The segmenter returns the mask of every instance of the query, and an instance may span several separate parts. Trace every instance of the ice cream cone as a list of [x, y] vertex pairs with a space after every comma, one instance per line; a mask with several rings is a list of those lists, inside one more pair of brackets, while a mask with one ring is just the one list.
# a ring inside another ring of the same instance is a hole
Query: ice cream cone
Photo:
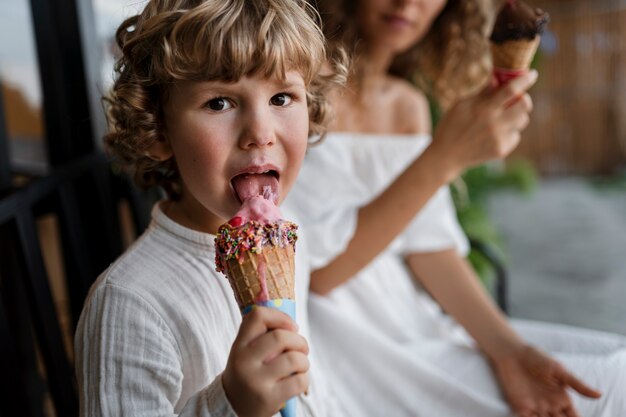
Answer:
[[251, 305], [271, 300], [282, 299], [295, 300], [294, 287], [294, 251], [292, 246], [281, 247], [267, 246], [259, 253], [245, 252], [238, 259], [234, 258], [226, 261], [226, 273], [236, 298], [239, 306], [242, 310]]
[[[225, 271], [230, 284], [242, 313], [245, 314], [257, 306], [264, 306], [278, 309], [287, 314], [295, 321], [295, 255], [293, 246], [279, 247], [265, 246], [260, 253], [244, 252], [238, 259], [234, 258], [227, 261]], [[291, 398], [284, 405], [280, 411], [282, 417], [296, 417], [296, 398]]]
[[528, 69], [540, 42], [540, 36], [535, 36], [533, 40], [523, 39], [506, 41], [500, 44], [492, 43], [491, 50], [494, 68], [499, 68], [509, 70], [526, 70]]
[[533, 8], [521, 0], [507, 0], [499, 11], [490, 37], [493, 66], [493, 72], [499, 85], [528, 71], [532, 60], [538, 48], [543, 30], [549, 19], [549, 15], [539, 8]]
[[500, 44], [492, 43], [491, 49], [493, 64], [493, 73], [496, 78], [499, 85], [503, 84], [510, 80], [519, 76], [528, 71], [531, 62], [538, 47], [540, 40], [540, 36], [536, 36], [534, 40], [529, 40], [525, 39], [508, 41]]
[[[219, 227], [215, 242], [216, 250], [215, 254], [216, 270], [226, 275], [242, 314], [246, 314], [258, 306], [274, 308], [286, 313], [295, 321], [296, 317], [295, 290], [295, 246], [297, 225], [283, 219], [269, 190], [264, 189], [263, 196], [253, 196], [244, 200], [241, 208], [233, 218]], [[242, 178], [237, 187], [239, 195], [250, 195], [251, 191], [258, 188], [250, 178]], [[296, 417], [296, 398], [290, 398], [280, 410], [282, 417]]]

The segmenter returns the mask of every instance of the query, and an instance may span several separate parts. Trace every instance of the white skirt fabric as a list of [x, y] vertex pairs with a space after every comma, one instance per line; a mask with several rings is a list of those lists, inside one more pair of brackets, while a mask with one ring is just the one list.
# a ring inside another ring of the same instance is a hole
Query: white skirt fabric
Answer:
[[[484, 357], [476, 348], [473, 341], [455, 321], [443, 313], [437, 304], [413, 279], [404, 262], [404, 254], [455, 248], [463, 255], [468, 251], [467, 240], [457, 222], [454, 208], [447, 187], [442, 187], [405, 230], [386, 250], [348, 282], [324, 297], [312, 295], [309, 300], [312, 340], [333, 389], [347, 416], [508, 417], [512, 414]], [[354, 233], [358, 208], [368, 203], [387, 187], [431, 142], [427, 135], [393, 135], [387, 136], [345, 133], [330, 133], [322, 144], [310, 149], [296, 184], [285, 204], [298, 213], [299, 220], [307, 231], [307, 245], [311, 255], [313, 268], [322, 267], [343, 251]], [[604, 394], [601, 400], [587, 400], [572, 392], [573, 401], [583, 417], [626, 417], [626, 337], [561, 325], [514, 320], [513, 325], [528, 342], [548, 352], [586, 382]]]

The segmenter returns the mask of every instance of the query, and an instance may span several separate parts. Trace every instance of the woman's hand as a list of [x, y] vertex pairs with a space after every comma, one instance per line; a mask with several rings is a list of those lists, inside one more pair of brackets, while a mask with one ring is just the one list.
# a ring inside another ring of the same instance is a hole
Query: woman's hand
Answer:
[[244, 316], [238, 335], [233, 344], [226, 367], [222, 376], [222, 382], [227, 396], [238, 417], [265, 417], [274, 415], [289, 398], [305, 392], [308, 386], [307, 372], [309, 368], [309, 362], [307, 356], [309, 351], [306, 339], [297, 333], [297, 327], [289, 316], [277, 310], [265, 307], [257, 307]]
[[435, 132], [432, 146], [440, 152], [442, 162], [447, 166], [452, 180], [469, 167], [494, 159], [505, 157], [515, 149], [520, 140], [521, 132], [529, 123], [529, 114], [532, 109], [532, 100], [526, 92], [537, 80], [537, 72], [533, 70], [499, 87], [489, 86], [476, 95], [457, 102], [442, 118]]
[[571, 400], [567, 392], [568, 387], [583, 395], [592, 398], [598, 398], [602, 395], [597, 391], [589, 387], [570, 373], [559, 363], [544, 353], [530, 346], [524, 346], [517, 353], [496, 359], [490, 358], [491, 364], [504, 395], [516, 415], [520, 417], [581, 417], [574, 408]]

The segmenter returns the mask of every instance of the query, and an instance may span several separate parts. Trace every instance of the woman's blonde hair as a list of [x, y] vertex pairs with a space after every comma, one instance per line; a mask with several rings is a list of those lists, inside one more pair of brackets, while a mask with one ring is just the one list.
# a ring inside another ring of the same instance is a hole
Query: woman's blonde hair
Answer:
[[[414, 82], [427, 93], [433, 96], [442, 106], [446, 107], [463, 95], [484, 84], [489, 74], [488, 44], [486, 31], [488, 19], [487, 0], [448, 0], [442, 11], [433, 22], [426, 36], [407, 51], [396, 57], [390, 69], [390, 73]], [[354, 51], [360, 38], [355, 18], [359, 0], [317, 0], [318, 8], [323, 21], [323, 26], [330, 48], [340, 47]], [[354, 60], [358, 67], [358, 57]]]
[[116, 40], [122, 54], [114, 67], [118, 77], [108, 96], [104, 98], [110, 130], [104, 139], [107, 151], [132, 171], [136, 183], [143, 188], [161, 185], [172, 199], [179, 195], [179, 176], [175, 160], [155, 161], [148, 156], [147, 150], [157, 142], [165, 140], [162, 135], [164, 119], [162, 113], [169, 86], [180, 80], [205, 81], [217, 80], [234, 82], [243, 77], [258, 74], [269, 77], [284, 77], [288, 70], [298, 70], [306, 83], [311, 135], [323, 134], [330, 107], [325, 98], [326, 90], [345, 79], [345, 61], [339, 61], [323, 76], [319, 73], [327, 59], [324, 38], [318, 23], [319, 17], [314, 9], [303, 0], [151, 0], [140, 14], [126, 19], [117, 30]]

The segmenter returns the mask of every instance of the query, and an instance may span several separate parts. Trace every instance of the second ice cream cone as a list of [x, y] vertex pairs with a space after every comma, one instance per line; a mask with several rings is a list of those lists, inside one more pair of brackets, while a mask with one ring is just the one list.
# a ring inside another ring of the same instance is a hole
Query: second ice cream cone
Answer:
[[525, 39], [513, 40], [507, 41], [499, 44], [495, 43], [491, 43], [491, 49], [494, 68], [499, 68], [509, 70], [519, 70], [523, 71], [528, 69], [540, 42], [540, 35], [531, 40]]
[[528, 71], [532, 60], [538, 48], [543, 30], [549, 19], [549, 15], [539, 8], [533, 8], [521, 0], [507, 0], [502, 6], [497, 14], [494, 26], [489, 38], [491, 42], [491, 51], [495, 76], [499, 84], [503, 84], [510, 80]]

